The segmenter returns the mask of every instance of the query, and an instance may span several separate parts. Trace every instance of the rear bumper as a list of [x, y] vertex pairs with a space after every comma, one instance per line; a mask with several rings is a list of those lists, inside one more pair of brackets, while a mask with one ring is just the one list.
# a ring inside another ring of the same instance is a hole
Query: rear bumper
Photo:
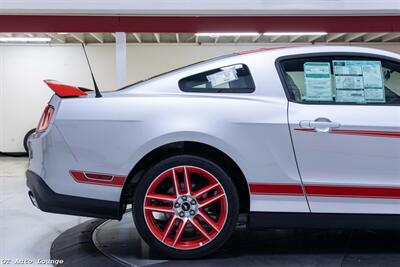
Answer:
[[93, 199], [60, 194], [55, 192], [44, 182], [42, 178], [35, 173], [27, 169], [26, 173], [27, 181], [27, 185], [36, 202], [39, 209], [46, 212], [81, 216], [111, 219], [121, 219], [123, 213], [123, 209], [119, 202], [110, 201]]

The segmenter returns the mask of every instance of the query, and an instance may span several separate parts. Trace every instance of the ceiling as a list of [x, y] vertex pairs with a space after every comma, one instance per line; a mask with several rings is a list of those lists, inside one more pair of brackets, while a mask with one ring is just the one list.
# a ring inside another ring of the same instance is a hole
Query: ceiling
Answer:
[[282, 1], [262, 0], [237, 0], [233, 1], [221, 0], [136, 0], [67, 0], [62, 1], [46, 0], [1, 0], [0, 13], [5, 14], [13, 14], [52, 15], [57, 14], [62, 15], [109, 14], [140, 15], [249, 15], [298, 15], [302, 16], [307, 15], [374, 15], [396, 15], [400, 14], [400, 5], [398, 0], [382, 0], [376, 1], [366, 0], [286, 0]]
[[238, 33], [249, 32], [257, 32], [261, 33], [270, 32], [324, 32], [333, 33], [396, 32], [400, 32], [400, 16], [282, 16], [94, 16], [56, 16], [52, 15], [44, 16], [14, 15], [0, 15], [0, 32], [28, 33], [53, 32], [64, 32], [79, 33], [83, 32], [100, 33], [126, 32], [133, 33], [184, 33], [217, 32], [234, 32]]
[[[251, 36], [243, 36], [239, 35], [231, 36], [197, 36], [193, 33], [126, 33], [126, 37], [127, 43], [140, 44], [165, 44], [163, 43], [188, 44], [202, 43], [211, 44], [235, 44], [264, 43], [268, 44], [275, 43], [347, 43], [351, 42], [358, 43], [367, 43], [371, 42], [378, 43], [400, 43], [400, 32], [353, 33], [329, 33], [325, 35], [290, 35], [292, 36], [278, 35], [266, 36], [262, 34]], [[77, 33], [0, 33], [0, 37], [51, 37], [51, 43], [61, 44], [64, 43], [86, 43], [90, 44], [99, 43], [115, 43], [115, 33]]]

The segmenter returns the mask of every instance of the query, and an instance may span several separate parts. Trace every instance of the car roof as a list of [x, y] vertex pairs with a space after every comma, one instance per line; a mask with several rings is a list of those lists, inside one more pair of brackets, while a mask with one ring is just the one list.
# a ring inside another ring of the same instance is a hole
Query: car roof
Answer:
[[212, 63], [216, 63], [238, 57], [252, 57], [256, 56], [258, 57], [262, 54], [268, 54], [268, 56], [274, 60], [277, 58], [285, 56], [318, 53], [345, 53], [370, 54], [389, 57], [399, 59], [399, 54], [398, 54], [384, 50], [366, 47], [354, 46], [320, 45], [295, 45], [291, 46], [281, 46], [261, 48], [236, 52], [208, 59], [171, 70], [132, 84], [131, 84], [116, 90], [120, 91], [124, 89], [129, 89], [148, 82], [158, 80], [157, 78], [165, 77], [171, 75], [184, 71], [199, 68], [197, 67], [207, 66]]
[[292, 46], [282, 46], [266, 48], [261, 48], [252, 50], [244, 51], [236, 53], [236, 55], [249, 55], [257, 53], [262, 53], [273, 54], [279, 56], [302, 54], [313, 53], [339, 52], [350, 53], [358, 53], [373, 54], [391, 57], [398, 58], [399, 54], [385, 50], [367, 47], [358, 46], [354, 46], [348, 45], [349, 46], [325, 45], [306, 45], [298, 46], [294, 45]]

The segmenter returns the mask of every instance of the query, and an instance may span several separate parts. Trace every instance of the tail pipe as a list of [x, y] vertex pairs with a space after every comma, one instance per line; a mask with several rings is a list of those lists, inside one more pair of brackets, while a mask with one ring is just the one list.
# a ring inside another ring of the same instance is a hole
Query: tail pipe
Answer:
[[33, 191], [29, 191], [28, 194], [31, 201], [33, 205], [37, 208], [39, 208], [37, 201], [33, 193], [31, 192]]

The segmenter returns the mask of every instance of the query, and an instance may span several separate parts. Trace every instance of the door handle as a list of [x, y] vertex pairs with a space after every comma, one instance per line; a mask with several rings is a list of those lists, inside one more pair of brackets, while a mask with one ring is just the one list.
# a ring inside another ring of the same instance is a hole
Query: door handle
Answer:
[[330, 121], [329, 119], [325, 118], [317, 118], [317, 119], [313, 121], [309, 120], [303, 120], [299, 122], [299, 126], [302, 128], [309, 129], [313, 129], [318, 132], [329, 132], [333, 129], [331, 128], [338, 128], [340, 127], [340, 123]]

